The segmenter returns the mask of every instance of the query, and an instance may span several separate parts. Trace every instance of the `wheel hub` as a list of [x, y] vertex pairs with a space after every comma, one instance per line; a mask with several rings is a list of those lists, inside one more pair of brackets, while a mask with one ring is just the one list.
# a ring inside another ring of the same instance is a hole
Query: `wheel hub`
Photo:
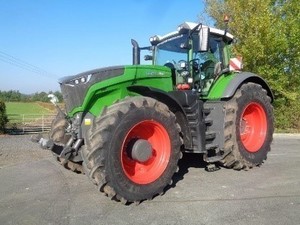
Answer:
[[136, 160], [137, 161], [142, 163], [147, 161], [151, 158], [152, 154], [152, 147], [150, 143], [147, 140], [139, 139], [135, 141], [132, 147], [131, 154], [132, 159]]
[[248, 152], [254, 153], [258, 151], [262, 146], [264, 142], [266, 137], [267, 127], [267, 119], [266, 114], [263, 107], [259, 104], [255, 102], [250, 102], [245, 108], [242, 114], [240, 122], [240, 137], [243, 144], [245, 148]]
[[168, 165], [170, 160], [171, 154], [171, 143], [169, 135], [167, 131], [161, 123], [151, 120], [143, 120], [133, 126], [128, 132], [124, 139], [122, 146], [121, 162], [124, 172], [128, 178], [135, 183], [140, 184], [148, 184], [155, 181], [162, 176]]

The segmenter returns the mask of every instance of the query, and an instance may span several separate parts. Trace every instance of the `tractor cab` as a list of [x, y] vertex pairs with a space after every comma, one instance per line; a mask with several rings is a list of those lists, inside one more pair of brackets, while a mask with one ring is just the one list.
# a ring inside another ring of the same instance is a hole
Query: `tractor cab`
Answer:
[[178, 26], [178, 30], [167, 34], [163, 36], [156, 35], [150, 38], [152, 55], [146, 55], [144, 60], [152, 60], [152, 65], [159, 65], [168, 67], [172, 70], [173, 83], [176, 89], [181, 90], [195, 90], [203, 96], [208, 95], [210, 88], [220, 75], [229, 71], [229, 62], [230, 56], [229, 46], [233, 40], [233, 36], [226, 31], [208, 27], [203, 25], [189, 22], [186, 22]]
[[229, 55], [228, 45], [232, 42], [233, 36], [225, 31], [205, 26], [199, 24], [186, 22], [180, 25], [177, 31], [168, 34], [164, 36], [155, 36], [149, 39], [153, 47], [153, 56], [152, 60], [154, 65], [163, 65], [169, 67], [172, 71], [177, 89], [192, 89], [196, 90], [203, 95], [207, 94], [212, 84], [218, 77], [221, 74], [228, 71]]

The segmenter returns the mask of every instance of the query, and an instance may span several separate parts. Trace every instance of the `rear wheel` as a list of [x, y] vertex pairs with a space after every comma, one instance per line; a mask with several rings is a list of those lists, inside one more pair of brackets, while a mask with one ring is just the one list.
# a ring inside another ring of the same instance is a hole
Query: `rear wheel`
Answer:
[[248, 83], [242, 85], [237, 91], [234, 97], [226, 103], [225, 134], [225, 150], [227, 154], [221, 162], [222, 165], [229, 168], [240, 169], [246, 169], [261, 165], [267, 157], [267, 154], [270, 150], [274, 128], [273, 108], [271, 104], [271, 98], [268, 96], [266, 91], [260, 85], [253, 83]]
[[176, 172], [178, 161], [182, 154], [180, 150], [181, 140], [179, 135], [180, 131], [180, 127], [176, 122], [175, 115], [169, 110], [167, 106], [153, 99], [144, 97], [132, 97], [117, 103], [105, 109], [100, 117], [95, 119], [92, 126], [88, 132], [85, 146], [82, 152], [86, 173], [99, 188], [99, 190], [105, 193], [112, 198], [124, 202], [139, 202], [146, 199], [151, 199], [156, 195], [162, 193], [164, 189], [172, 180], [172, 176]]

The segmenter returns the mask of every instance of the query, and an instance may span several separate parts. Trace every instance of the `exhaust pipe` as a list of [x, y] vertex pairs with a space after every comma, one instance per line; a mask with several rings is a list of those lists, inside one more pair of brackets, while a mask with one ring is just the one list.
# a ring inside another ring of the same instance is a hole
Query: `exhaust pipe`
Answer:
[[132, 52], [133, 56], [133, 65], [139, 65], [140, 63], [140, 49], [138, 44], [136, 40], [132, 39], [131, 38], [131, 43], [133, 47], [133, 54]]

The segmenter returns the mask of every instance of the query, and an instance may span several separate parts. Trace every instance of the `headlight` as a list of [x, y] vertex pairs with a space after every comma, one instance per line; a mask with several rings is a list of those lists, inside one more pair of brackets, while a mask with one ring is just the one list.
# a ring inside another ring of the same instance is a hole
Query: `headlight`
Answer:
[[67, 85], [72, 86], [83, 84], [85, 84], [89, 82], [91, 78], [92, 74], [87, 74], [89, 75], [83, 75], [85, 76], [78, 77], [67, 82], [66, 83]]

